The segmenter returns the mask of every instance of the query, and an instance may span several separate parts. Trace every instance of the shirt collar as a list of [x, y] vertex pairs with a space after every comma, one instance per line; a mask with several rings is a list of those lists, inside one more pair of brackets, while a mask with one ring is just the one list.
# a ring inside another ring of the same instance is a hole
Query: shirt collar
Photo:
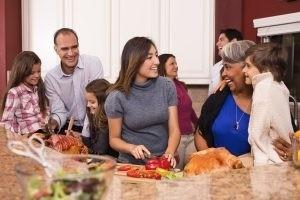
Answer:
[[[63, 72], [61, 62], [60, 63], [58, 69], [59, 71], [58, 72], [61, 78], [66, 77], [72, 76], [72, 74], [66, 74]], [[78, 62], [73, 73], [74, 73], [76, 69], [84, 69], [84, 66], [80, 56], [79, 55]]]
[[38, 87], [37, 86], [33, 86], [33, 89], [32, 89], [23, 83], [21, 83], [20, 88], [21, 86], [21, 90], [26, 91], [33, 93], [36, 93], [38, 89]]

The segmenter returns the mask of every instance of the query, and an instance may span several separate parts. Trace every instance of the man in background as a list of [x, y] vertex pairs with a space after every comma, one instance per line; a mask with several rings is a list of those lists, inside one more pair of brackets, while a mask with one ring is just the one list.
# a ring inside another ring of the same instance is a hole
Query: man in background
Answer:
[[[221, 30], [216, 45], [218, 49], [219, 56], [224, 45], [228, 44], [230, 42], [241, 40], [243, 40], [243, 37], [240, 31], [236, 30], [237, 29], [227, 28], [229, 29], [225, 29]], [[213, 65], [213, 66], [210, 70], [210, 80], [208, 92], [208, 96], [214, 92], [217, 86], [220, 82], [221, 80], [221, 76], [220, 72], [223, 66], [222, 61], [222, 60]]]

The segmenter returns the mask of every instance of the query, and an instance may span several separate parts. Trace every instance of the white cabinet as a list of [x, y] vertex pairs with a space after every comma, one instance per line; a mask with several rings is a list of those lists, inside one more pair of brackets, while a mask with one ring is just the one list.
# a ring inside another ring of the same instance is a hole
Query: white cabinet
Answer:
[[189, 84], [207, 84], [209, 76], [209, 67], [213, 65], [214, 39], [214, 0], [189, 0], [187, 1], [177, 0], [67, 0], [22, 0], [22, 10], [23, 50], [34, 50], [41, 58], [43, 63], [42, 68], [43, 75], [58, 63], [59, 60], [53, 49], [53, 35], [56, 30], [62, 27], [69, 27], [74, 29], [78, 33], [80, 48], [80, 52], [99, 56], [104, 67], [105, 78], [113, 83], [118, 75], [120, 64], [120, 57], [123, 47], [127, 40], [135, 36], [142, 36], [151, 37], [157, 46], [159, 53], [173, 53], [177, 58], [179, 66], [179, 78]]

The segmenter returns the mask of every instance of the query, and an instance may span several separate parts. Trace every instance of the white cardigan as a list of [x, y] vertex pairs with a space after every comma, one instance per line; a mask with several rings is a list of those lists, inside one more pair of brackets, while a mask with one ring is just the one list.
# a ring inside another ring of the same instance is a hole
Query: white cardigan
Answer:
[[271, 141], [279, 137], [290, 143], [289, 133], [293, 132], [290, 113], [289, 102], [289, 91], [283, 82], [274, 81], [273, 75], [269, 72], [254, 75], [252, 82], [254, 88], [252, 105], [249, 125], [248, 129], [249, 135], [248, 139], [251, 146], [251, 150], [254, 157], [254, 165], [260, 165], [283, 162], [275, 151]]

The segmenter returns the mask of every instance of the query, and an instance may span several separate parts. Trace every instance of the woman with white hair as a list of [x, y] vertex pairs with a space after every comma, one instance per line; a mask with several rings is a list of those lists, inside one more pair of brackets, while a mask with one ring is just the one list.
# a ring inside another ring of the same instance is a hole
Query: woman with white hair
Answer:
[[204, 104], [202, 108], [200, 117], [198, 121], [198, 131], [195, 135], [195, 143], [197, 150], [202, 150], [211, 147], [224, 147], [233, 155], [239, 156], [250, 152], [250, 146], [248, 142], [248, 125], [250, 116], [251, 102], [253, 90], [250, 85], [245, 84], [245, 76], [243, 72], [245, 55], [246, 50], [255, 44], [254, 42], [246, 40], [242, 40], [227, 44], [223, 48], [221, 54], [223, 62], [224, 70], [222, 73], [222, 77], [226, 82], [228, 86], [221, 91], [218, 91], [214, 94], [210, 95]]
[[[245, 65], [246, 51], [256, 43], [246, 40], [242, 40], [227, 44], [223, 48], [221, 54], [224, 66], [224, 70], [222, 73], [222, 78], [226, 81], [227, 85], [222, 91], [218, 91], [207, 99], [202, 108], [198, 123], [197, 131], [195, 135], [195, 143], [197, 151], [206, 149], [210, 147], [224, 147], [234, 155], [238, 156], [249, 153], [251, 149], [248, 139], [249, 135], [248, 131], [253, 91], [253, 87], [245, 83], [246, 78], [243, 72]], [[273, 140], [273, 146], [282, 161], [291, 160], [291, 146], [287, 140], [280, 137]], [[291, 124], [296, 128], [292, 119]]]

